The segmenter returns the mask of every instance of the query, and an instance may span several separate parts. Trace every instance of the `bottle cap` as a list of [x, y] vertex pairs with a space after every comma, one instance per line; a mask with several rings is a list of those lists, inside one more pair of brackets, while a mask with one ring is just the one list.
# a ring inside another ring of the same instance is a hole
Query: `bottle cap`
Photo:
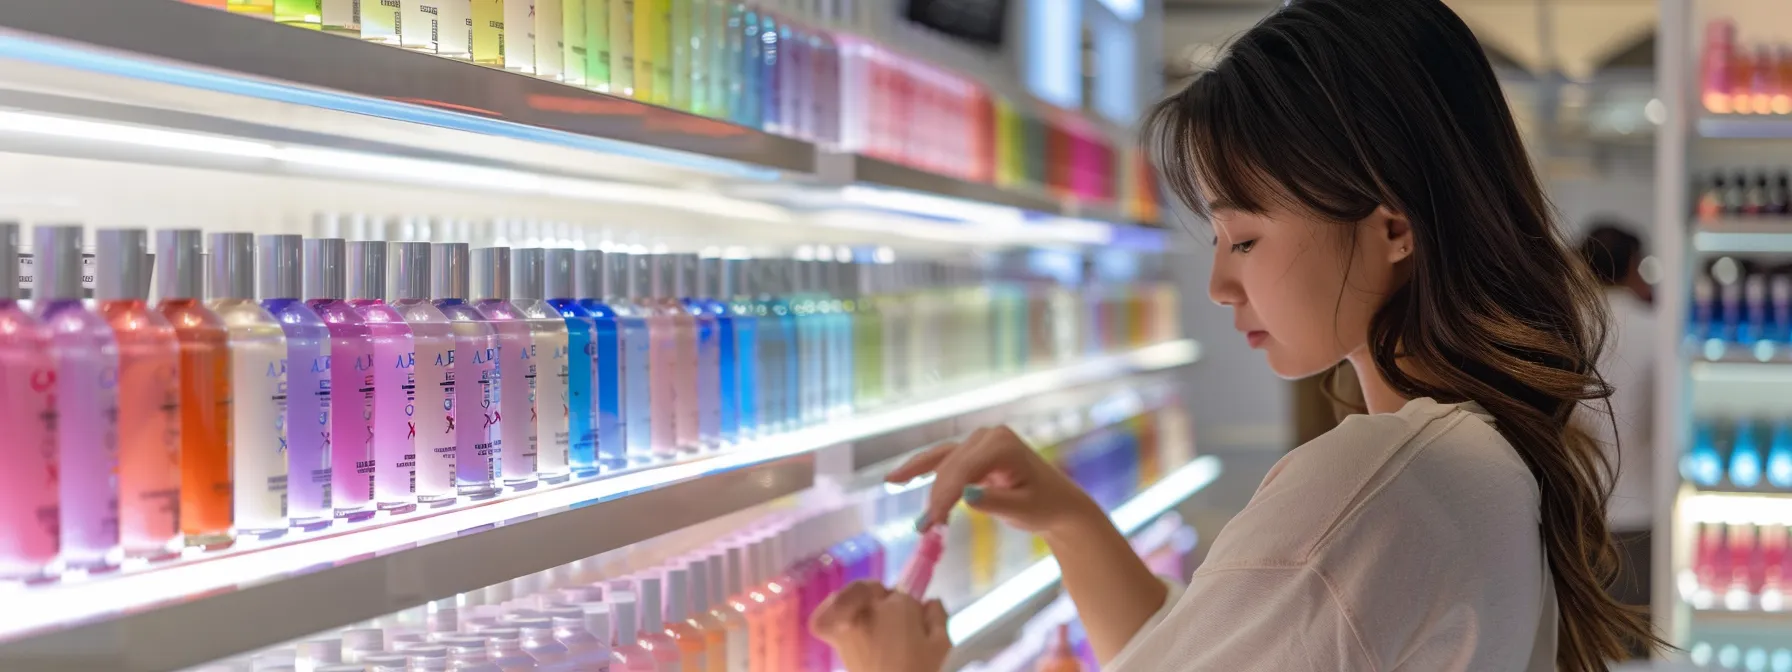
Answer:
[[[34, 258], [36, 282], [33, 291], [33, 298], [40, 300], [62, 300], [83, 298], [82, 272], [83, 227], [79, 225], [45, 225], [34, 228]], [[0, 223], [0, 268], [10, 273], [17, 270], [16, 252], [18, 225], [10, 223]], [[17, 298], [17, 282], [2, 282], [0, 286], [0, 298]]]
[[258, 237], [259, 290], [262, 297], [268, 299], [299, 299], [303, 293], [303, 238], [297, 235], [264, 235]]
[[633, 261], [629, 253], [610, 251], [604, 253], [604, 281], [602, 298], [611, 301], [620, 301], [630, 298], [630, 289], [632, 282], [632, 274]]
[[707, 558], [700, 557], [691, 561], [688, 567], [689, 583], [688, 614], [701, 614], [708, 611], [712, 605], [709, 576], [709, 564]]
[[628, 273], [627, 277], [626, 298], [636, 300], [653, 297], [654, 267], [650, 256], [645, 254], [631, 253], [626, 258]]
[[718, 257], [706, 257], [700, 260], [698, 291], [703, 298], [715, 300], [724, 300], [733, 296], [732, 286], [727, 277], [727, 266], [725, 261]]
[[487, 652], [486, 638], [477, 636], [456, 636], [442, 639], [441, 643], [448, 647], [450, 664], [463, 666], [486, 663], [489, 659]]
[[[615, 640], [619, 645], [629, 645], [638, 639], [638, 605], [634, 594], [627, 592], [612, 592], [609, 600], [612, 611], [616, 635]], [[587, 622], [589, 628], [593, 612], [587, 610]]]
[[579, 275], [577, 271], [581, 255], [578, 251], [568, 248], [557, 248], [546, 251], [546, 260], [543, 283], [544, 293], [547, 298], [560, 299], [573, 299], [592, 296], [581, 291], [578, 283]]
[[430, 298], [431, 270], [431, 244], [426, 242], [396, 242], [388, 244], [388, 252], [390, 256], [388, 289], [390, 300], [421, 300]]
[[583, 610], [583, 625], [586, 631], [596, 637], [607, 648], [612, 632], [612, 605], [604, 603], [584, 605]]
[[673, 296], [680, 299], [696, 297], [707, 294], [702, 285], [701, 262], [699, 255], [691, 253], [682, 253], [674, 255], [677, 271], [673, 288]]
[[297, 660], [312, 664], [330, 664], [342, 662], [342, 643], [340, 639], [332, 638], [325, 638], [300, 642], [296, 646]]
[[678, 280], [678, 268], [676, 255], [663, 253], [650, 255], [651, 265], [651, 282], [649, 298], [657, 299], [674, 298]]
[[[101, 229], [96, 232], [96, 285], [95, 298], [101, 300], [147, 299], [148, 294], [149, 265], [147, 229]], [[12, 240], [16, 251], [16, 228], [9, 234], [0, 234], [0, 240]], [[16, 258], [10, 267], [16, 268]], [[6, 256], [13, 256], [9, 251]]]
[[659, 633], [663, 628], [664, 620], [663, 597], [663, 582], [661, 578], [655, 577], [642, 577], [638, 582], [638, 588], [640, 599], [641, 630], [651, 633]]
[[213, 233], [210, 238], [210, 293], [212, 298], [255, 299], [255, 236], [250, 233]]
[[204, 297], [204, 265], [202, 259], [203, 247], [202, 232], [198, 228], [156, 231], [157, 293], [161, 299], [199, 299]]
[[346, 258], [346, 244], [344, 240], [336, 238], [322, 239], [305, 239], [304, 244], [304, 278], [306, 299], [342, 299], [347, 297], [345, 272]]
[[313, 216], [313, 236], [317, 238], [342, 238], [342, 219], [339, 214], [328, 212], [319, 212]]
[[726, 559], [724, 554], [714, 553], [707, 557], [706, 564], [706, 571], [708, 575], [709, 599], [711, 607], [719, 607], [725, 603], [728, 595], [728, 587], [726, 577]]
[[578, 298], [600, 299], [607, 298], [605, 270], [606, 261], [604, 252], [599, 250], [580, 250], [575, 253], [574, 276], [574, 287]]
[[674, 623], [682, 622], [688, 618], [691, 595], [689, 588], [689, 573], [687, 569], [675, 568], [666, 571], [666, 621]]
[[492, 299], [507, 300], [511, 299], [511, 249], [507, 247], [488, 247], [474, 250], [472, 256], [472, 273], [474, 280], [473, 290], [471, 298], [477, 300]]
[[539, 300], [547, 298], [545, 291], [546, 250], [539, 248], [523, 248], [512, 250], [511, 275], [511, 298], [527, 300]]
[[387, 243], [379, 241], [353, 241], [348, 243], [347, 299], [378, 299], [383, 300], [386, 295], [387, 257]]
[[742, 548], [738, 545], [728, 546], [725, 552], [726, 562], [726, 593], [732, 596], [739, 595], [744, 591], [745, 579], [743, 573]]
[[431, 252], [431, 293], [435, 299], [468, 299], [470, 294], [469, 287], [470, 268], [468, 244], [463, 242], [451, 242], [432, 245]]

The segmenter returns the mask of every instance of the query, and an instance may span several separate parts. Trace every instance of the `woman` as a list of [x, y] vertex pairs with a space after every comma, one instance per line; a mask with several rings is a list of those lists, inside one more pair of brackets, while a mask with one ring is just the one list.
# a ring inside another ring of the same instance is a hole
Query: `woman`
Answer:
[[[1210, 298], [1234, 309], [1236, 327], [1283, 378], [1307, 377], [1347, 361], [1358, 374], [1368, 410], [1284, 457], [1220, 535], [1184, 591], [1152, 576], [1089, 498], [1003, 428], [923, 453], [891, 475], [892, 481], [937, 474], [922, 526], [941, 523], [958, 499], [1044, 538], [1056, 556], [1096, 654], [1111, 670], [1596, 670], [1624, 655], [1627, 642], [1657, 643], [1644, 621], [1605, 593], [1616, 560], [1603, 513], [1612, 464], [1569, 420], [1577, 406], [1610, 395], [1595, 366], [1604, 330], [1599, 295], [1558, 234], [1493, 72], [1471, 31], [1438, 0], [1294, 0], [1239, 38], [1221, 63], [1157, 107], [1147, 123], [1166, 181], [1182, 201], [1211, 221], [1216, 238]], [[821, 609], [811, 625], [853, 672], [933, 672], [948, 654], [942, 610], [868, 584], [855, 584]]]

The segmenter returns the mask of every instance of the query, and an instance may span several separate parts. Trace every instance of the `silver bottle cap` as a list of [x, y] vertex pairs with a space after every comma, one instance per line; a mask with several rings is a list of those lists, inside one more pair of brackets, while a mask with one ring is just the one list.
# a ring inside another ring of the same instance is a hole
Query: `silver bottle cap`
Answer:
[[304, 269], [305, 299], [326, 299], [339, 300], [347, 297], [345, 273], [346, 259], [346, 242], [341, 238], [304, 239]]
[[560, 299], [573, 299], [589, 296], [579, 290], [578, 279], [576, 270], [580, 254], [571, 248], [547, 249], [546, 256], [546, 266], [544, 272], [544, 292], [547, 298]]
[[433, 245], [431, 251], [431, 293], [435, 299], [467, 299], [470, 294], [470, 273], [469, 244], [462, 242], [450, 242]]
[[706, 257], [699, 260], [697, 292], [702, 298], [719, 300], [731, 296], [725, 292], [727, 283], [724, 277], [724, 262], [721, 258], [713, 257]]
[[618, 252], [606, 252], [604, 260], [605, 265], [603, 297], [608, 300], [618, 300], [630, 298], [629, 292], [632, 281], [632, 270], [633, 262], [630, 254]]
[[585, 250], [577, 252], [574, 276], [575, 287], [578, 293], [577, 298], [603, 299], [608, 295], [605, 289], [606, 281], [605, 272], [606, 254], [599, 250]]
[[258, 238], [259, 264], [259, 286], [261, 297], [268, 299], [299, 299], [303, 293], [303, 238], [298, 235], [263, 235]]
[[426, 242], [396, 242], [389, 244], [388, 253], [391, 258], [389, 262], [388, 291], [391, 300], [421, 300], [430, 298], [431, 268], [431, 244]]
[[347, 244], [347, 299], [384, 299], [386, 286], [386, 243], [378, 241], [354, 241]]
[[202, 231], [195, 229], [161, 230], [156, 232], [157, 294], [162, 299], [195, 299], [204, 297], [204, 267], [202, 259], [203, 248]]
[[[79, 225], [44, 225], [34, 228], [35, 275], [34, 298], [40, 300], [80, 299], [84, 297], [82, 281], [83, 266], [82, 262], [83, 228]], [[8, 238], [11, 243], [0, 243], [6, 250], [0, 253], [0, 269], [17, 270], [16, 251], [17, 224], [0, 224], [0, 238]], [[17, 282], [0, 283], [10, 291], [17, 291]], [[4, 298], [17, 298], [7, 294]]]
[[654, 271], [651, 255], [632, 254], [627, 257], [628, 267], [628, 275], [626, 297], [630, 299], [652, 298]]
[[[12, 276], [7, 282], [0, 282], [0, 299], [20, 299], [24, 292], [19, 282], [19, 269], [18, 254], [20, 225], [14, 221], [0, 222], [0, 268]], [[42, 292], [43, 283], [40, 272], [37, 291]]]
[[250, 233], [233, 232], [229, 233], [215, 233], [210, 236], [210, 292], [212, 298], [256, 299], [255, 286], [255, 236]]
[[742, 259], [722, 259], [720, 294], [714, 298], [725, 299], [751, 295], [750, 285], [747, 281], [746, 272], [748, 260]]
[[511, 299], [538, 300], [547, 298], [545, 291], [546, 250], [541, 248], [526, 248], [512, 250], [511, 273]]
[[674, 255], [677, 267], [676, 280], [673, 287], [673, 296], [681, 299], [694, 297], [704, 293], [701, 289], [700, 260], [699, 255], [692, 253], [682, 253]]
[[676, 255], [663, 253], [651, 254], [651, 284], [649, 289], [651, 298], [658, 299], [672, 298], [676, 289], [678, 272]]
[[488, 247], [473, 250], [472, 257], [473, 292], [471, 298], [477, 300], [492, 299], [509, 300], [511, 296], [511, 249], [507, 247]]
[[[149, 291], [150, 266], [148, 252], [148, 232], [144, 229], [101, 229], [96, 232], [96, 285], [95, 298], [101, 300], [147, 299]], [[16, 233], [10, 237], [16, 241]]]

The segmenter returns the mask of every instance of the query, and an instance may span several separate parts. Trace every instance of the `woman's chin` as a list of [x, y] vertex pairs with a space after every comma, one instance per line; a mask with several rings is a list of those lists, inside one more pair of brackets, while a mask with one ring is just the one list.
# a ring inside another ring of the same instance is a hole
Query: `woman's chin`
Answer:
[[1325, 372], [1337, 365], [1338, 361], [1318, 361], [1307, 358], [1290, 357], [1272, 345], [1264, 350], [1268, 366], [1277, 377], [1291, 381], [1305, 379]]

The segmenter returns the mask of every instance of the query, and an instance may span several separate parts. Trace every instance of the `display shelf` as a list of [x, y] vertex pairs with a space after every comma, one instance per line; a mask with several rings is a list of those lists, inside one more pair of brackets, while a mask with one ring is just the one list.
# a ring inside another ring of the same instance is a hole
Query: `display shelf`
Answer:
[[704, 165], [719, 160], [800, 173], [813, 173], [815, 154], [810, 143], [535, 77], [174, 2], [142, 2], [131, 0], [10, 0], [0, 18], [0, 57], [57, 65], [360, 114], [527, 140], [577, 145], [606, 152], [681, 165]]
[[[1025, 568], [952, 615], [948, 623], [948, 632], [954, 645], [968, 650], [974, 647], [979, 637], [1014, 625], [1014, 620], [1030, 618], [1059, 585], [1062, 575], [1057, 561], [1049, 556]], [[1109, 517], [1124, 536], [1131, 537], [1145, 531], [1150, 524], [1216, 480], [1221, 474], [1221, 464], [1215, 456], [1202, 456], [1169, 473], [1113, 510]]]
[[1680, 504], [1680, 517], [1682, 522], [1692, 524], [1716, 524], [1792, 525], [1792, 492], [1778, 492], [1756, 491], [1746, 492], [1705, 490], [1690, 493], [1683, 498]]
[[1696, 132], [1699, 137], [1709, 139], [1792, 139], [1792, 115], [1703, 114], [1697, 117]]
[[1197, 360], [1200, 347], [1187, 340], [1167, 342], [967, 387], [923, 400], [751, 442], [720, 453], [484, 500], [261, 541], [244, 539], [225, 551], [192, 554], [168, 562], [135, 565], [107, 575], [70, 575], [57, 584], [17, 587], [1, 596], [0, 668], [12, 672], [71, 669], [68, 664], [93, 662], [96, 669], [125, 671], [174, 669], [218, 659], [345, 623], [366, 619], [584, 558], [806, 489], [814, 480], [813, 454], [831, 446], [864, 442], [909, 428], [980, 413], [1038, 394], [1184, 366]]
[[1786, 253], [1792, 252], [1792, 219], [1772, 217], [1757, 218], [1728, 218], [1715, 221], [1693, 222], [1693, 247], [1700, 252], [1711, 254]]

